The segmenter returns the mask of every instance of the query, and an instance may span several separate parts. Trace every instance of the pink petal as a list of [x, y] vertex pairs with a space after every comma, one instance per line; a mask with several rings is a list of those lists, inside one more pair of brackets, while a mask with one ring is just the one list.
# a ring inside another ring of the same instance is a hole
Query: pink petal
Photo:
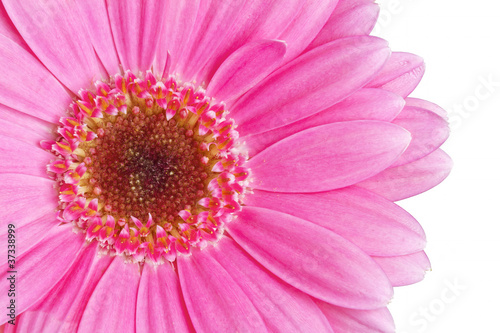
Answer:
[[[73, 233], [71, 224], [48, 230], [44, 239], [29, 250], [16, 258], [15, 270], [16, 280], [16, 292], [18, 296], [16, 299], [16, 309], [17, 313], [21, 313], [48, 293], [52, 286], [56, 284], [70, 267], [77, 257], [83, 246], [84, 242], [83, 234], [77, 234]], [[0, 279], [0, 287], [4, 290], [9, 290], [10, 281], [6, 279], [12, 275], [6, 264], [1, 268]], [[0, 295], [0, 300], [5, 304], [9, 303], [8, 293], [4, 293]], [[5, 323], [9, 318], [3, 315], [0, 324]]]
[[343, 99], [367, 83], [386, 61], [390, 52], [385, 41], [374, 37], [358, 37], [344, 38], [315, 49], [301, 56], [272, 74], [237, 101], [231, 111], [231, 115], [239, 126], [240, 136], [263, 132], [270, 129], [282, 126], [307, 117], [331, 106]]
[[247, 2], [246, 13], [236, 25], [238, 29], [238, 33], [233, 35], [227, 44], [230, 50], [234, 51], [234, 46], [240, 46], [242, 42], [247, 42], [262, 39], [275, 39], [284, 40], [289, 47], [286, 55], [287, 61], [293, 59], [302, 52], [309, 41], [313, 39], [333, 9], [336, 1], [326, 0], [315, 1], [305, 0], [278, 0], [274, 1], [258, 0], [257, 1]]
[[88, 86], [99, 70], [92, 45], [89, 38], [87, 30], [81, 19], [79, 11], [75, 2], [63, 2], [55, 0], [38, 1], [34, 0], [19, 1], [15, 0], [4, 0], [4, 5], [8, 13], [19, 32], [31, 49], [46, 67], [67, 87], [75, 93], [80, 89]]
[[406, 106], [411, 107], [415, 107], [428, 110], [429, 111], [433, 112], [445, 119], [447, 118], [447, 111], [443, 109], [437, 105], [428, 101], [420, 99], [407, 97], [405, 101], [406, 101]]
[[306, 326], [310, 332], [332, 332], [330, 326], [321, 312], [310, 297], [270, 274], [229, 238], [223, 237], [216, 246], [209, 249], [211, 255], [231, 276], [246, 294], [261, 315], [269, 331], [274, 332], [301, 332]]
[[335, 8], [335, 10], [337, 10], [340, 12], [346, 11], [347, 9], [361, 5], [374, 2], [376, 0], [339, 0], [339, 2]]
[[139, 287], [137, 299], [136, 328], [136, 332], [190, 332], [187, 312], [183, 303], [178, 277], [170, 265], [160, 265], [157, 267], [147, 264], [144, 267]]
[[[155, 76], [160, 78], [163, 77], [167, 78], [169, 73], [171, 62], [172, 61], [171, 54], [168, 48], [170, 46], [164, 42], [165, 38], [165, 31], [169, 25], [174, 25], [174, 22], [167, 22], [163, 17], [161, 26], [158, 27], [159, 31], [158, 39], [158, 43], [156, 48], [152, 67], [152, 71], [155, 75]], [[167, 7], [165, 11], [166, 16], [171, 4], [167, 3]]]
[[371, 120], [392, 121], [402, 109], [405, 103], [404, 99], [393, 93], [380, 89], [368, 89], [360, 89], [347, 98], [325, 110], [305, 119], [265, 132], [247, 136], [243, 140], [248, 148], [251, 157], [276, 142], [296, 133], [306, 129], [330, 123], [355, 120]]
[[[220, 48], [220, 44], [233, 32], [232, 28], [236, 21], [240, 15], [247, 15], [247, 12], [242, 7], [245, 2], [244, 0], [219, 0], [215, 6], [209, 2], [201, 1], [196, 20], [190, 35], [186, 42], [186, 48], [182, 57], [177, 59], [179, 62], [178, 72], [182, 73], [184, 80], [192, 80], [199, 71], [208, 60], [214, 57], [214, 53]], [[206, 80], [206, 78], [199, 77], [200, 82]]]
[[93, 243], [92, 245], [85, 248], [76, 259], [70, 270], [64, 276], [50, 291], [47, 296], [27, 311], [23, 312], [16, 325], [18, 329], [23, 332], [76, 332], [88, 300], [93, 291], [112, 260], [111, 256], [97, 256], [97, 244]]
[[332, 231], [358, 246], [369, 255], [386, 256], [392, 256], [408, 254], [422, 250], [425, 246], [425, 235], [419, 223], [407, 212], [392, 202], [368, 191], [357, 188], [346, 188], [328, 192], [305, 194], [274, 193], [256, 190], [250, 195], [245, 198], [245, 205], [271, 209], [292, 215], [302, 219], [307, 220]]
[[422, 78], [425, 69], [425, 65], [421, 57], [408, 53], [396, 52], [391, 55], [389, 60], [379, 74], [366, 87], [371, 87], [382, 88], [398, 94], [403, 97], [406, 97], [415, 89]]
[[172, 66], [174, 68], [181, 59], [185, 48], [187, 47], [186, 42], [190, 35], [197, 16], [198, 11], [200, 4], [200, 0], [193, 0], [191, 1], [171, 1], [167, 2], [167, 8], [163, 19], [164, 23], [161, 29], [161, 33], [159, 37], [159, 42], [157, 47], [156, 56], [156, 73], [162, 70], [157, 68], [160, 63], [162, 58], [166, 57], [167, 49], [171, 56]]
[[369, 256], [351, 243], [333, 232], [301, 219], [279, 212], [262, 208], [244, 206], [237, 219], [227, 225], [227, 230], [234, 240], [261, 264], [282, 279], [298, 289], [324, 301], [341, 306], [362, 309], [371, 309], [385, 306], [392, 296], [392, 289], [385, 275]]
[[108, 14], [105, 1], [103, 0], [87, 0], [85, 1], [77, 1], [77, 5], [89, 31], [90, 39], [97, 55], [110, 76], [120, 72], [119, 59], [114, 44], [113, 37], [108, 17]]
[[[17, 330], [17, 326], [15, 325], [11, 325], [7, 323], [5, 324], [0, 326], [0, 333], [14, 333], [18, 332]], [[16, 322], [18, 322], [21, 320], [22, 314], [18, 314], [16, 318]]]
[[[350, 36], [363, 35], [368, 35], [376, 24], [380, 8], [377, 4], [370, 1], [366, 1], [363, 3], [354, 3], [350, 0], [340, 0], [339, 3], [326, 23], [316, 37], [307, 48], [306, 50], [310, 50], [314, 48], [330, 42], [336, 39]], [[345, 6], [345, 4], [352, 4], [352, 6]]]
[[421, 251], [416, 253], [404, 256], [388, 257], [372, 257], [382, 268], [388, 277], [394, 287], [410, 285], [419, 282], [424, 278], [426, 271], [430, 271], [431, 266], [428, 258], [424, 251]]
[[[51, 213], [53, 214], [55, 223], [55, 210], [58, 204], [57, 192], [54, 188], [54, 181], [44, 178], [18, 174], [0, 174], [0, 184], [2, 184], [2, 191], [0, 191], [0, 202], [2, 202], [2, 208], [0, 211], [0, 221], [4, 224], [14, 220], [17, 226], [21, 226], [36, 220]], [[7, 231], [2, 230], [2, 233]]]
[[300, 132], [276, 143], [249, 160], [247, 167], [251, 169], [253, 181], [252, 188], [281, 192], [314, 192], [330, 190], [351, 185], [375, 175], [389, 166], [400, 156], [410, 141], [410, 133], [395, 124], [375, 121], [355, 121], [336, 123], [320, 126]]
[[393, 166], [397, 166], [409, 163], [424, 157], [439, 148], [445, 142], [449, 135], [449, 129], [447, 121], [435, 113], [421, 108], [406, 106], [394, 120], [393, 123], [406, 129], [411, 133], [412, 137], [410, 144], [406, 150], [394, 164]]
[[2, 135], [16, 139], [34, 146], [40, 147], [39, 146], [40, 141], [50, 139], [55, 131], [56, 126], [52, 124], [24, 113], [17, 111], [2, 105], [0, 105], [0, 135]]
[[408, 164], [396, 167], [390, 168], [356, 185], [368, 189], [373, 192], [381, 195], [392, 201], [397, 201], [419, 194], [428, 190], [439, 184], [447, 177], [451, 170], [453, 164], [451, 158], [445, 153], [439, 149], [434, 152], [419, 160]]
[[374, 0], [339, 0], [334, 12], [332, 15], [336, 13], [336, 12], [339, 14], [347, 11], [359, 6], [368, 4], [374, 2]]
[[160, 36], [161, 28], [160, 22], [165, 18], [167, 5], [165, 1], [146, 0], [136, 1], [107, 0], [109, 19], [118, 55], [124, 68], [129, 69], [135, 72], [148, 70], [152, 66]]
[[78, 332], [86, 333], [101, 332], [135, 332], [135, 320], [137, 293], [140, 277], [139, 266], [136, 264], [125, 264], [122, 258], [115, 258], [111, 263], [93, 291], [84, 310], [81, 321], [79, 325]]
[[41, 177], [47, 177], [47, 170], [46, 166], [54, 156], [54, 155], [36, 146], [2, 135], [0, 135], [0, 173], [11, 173], [31, 175]]
[[282, 41], [270, 40], [262, 40], [249, 43], [240, 48], [228, 57], [212, 78], [207, 88], [207, 95], [215, 97], [219, 100], [227, 103], [238, 98], [273, 71], [282, 62], [286, 49], [286, 43]]
[[12, 22], [5, 9], [2, 3], [0, 1], [0, 34], [1, 34], [7, 37], [24, 48], [29, 51], [29, 49], [23, 39], [19, 34], [16, 28]]
[[[44, 237], [50, 229], [57, 228], [58, 224], [53, 208], [52, 211], [31, 221], [23, 223], [15, 223], [15, 232], [22, 237], [22, 242], [16, 243], [16, 255], [18, 256], [26, 252], [38, 243], [42, 241]], [[1, 226], [5, 229], [0, 235], [0, 242], [8, 244], [8, 228], [6, 222]], [[0, 256], [7, 258], [8, 252], [7, 245], [3, 248], [0, 248]]]
[[290, 61], [302, 53], [305, 49], [317, 35], [323, 27], [334, 10], [339, 0], [306, 0], [304, 4], [293, 21], [289, 22], [284, 32], [280, 34], [279, 39], [291, 42], [290, 43], [285, 56], [286, 61]]
[[329, 321], [336, 333], [351, 333], [355, 332], [370, 333], [386, 333], [395, 332], [395, 325], [392, 317], [388, 309], [385, 307], [373, 310], [364, 310], [350, 309], [337, 307], [321, 301], [316, 302]]
[[197, 251], [188, 257], [183, 256], [178, 258], [179, 277], [182, 291], [191, 320], [197, 332], [267, 332], [266, 327], [259, 314], [247, 296], [225, 269], [205, 251]]
[[[208, 82], [218, 68], [225, 60], [231, 54], [246, 43], [264, 39], [276, 39], [285, 40], [293, 51], [287, 53], [288, 59], [292, 59], [298, 55], [315, 36], [330, 14], [337, 0], [323, 0], [319, 1], [305, 0], [279, 0], [273, 1], [261, 0], [241, 2], [226, 0], [220, 0], [217, 6], [208, 7], [202, 3], [187, 46], [182, 56], [177, 56], [181, 63], [177, 69], [184, 74], [185, 79], [195, 78], [201, 82]], [[189, 30], [192, 25], [188, 25], [187, 29]]]
[[0, 67], [2, 74], [2, 79], [0, 82], [0, 102], [4, 105], [35, 117], [51, 122], [56, 123], [69, 105], [71, 99], [64, 89], [44, 67], [39, 61], [21, 47], [4, 36], [0, 35], [0, 48], [2, 52], [0, 56]]

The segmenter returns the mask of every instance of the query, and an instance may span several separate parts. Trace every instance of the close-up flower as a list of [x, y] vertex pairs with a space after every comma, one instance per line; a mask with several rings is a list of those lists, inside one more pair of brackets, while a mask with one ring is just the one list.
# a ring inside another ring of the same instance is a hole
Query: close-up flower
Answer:
[[424, 61], [414, 54], [391, 51], [386, 40], [369, 35], [377, 20], [380, 7], [371, 0], [204, 0], [138, 1], [100, 0], [3, 0], [0, 6], [0, 152], [1, 252], [0, 303], [7, 308], [0, 322], [6, 332], [392, 332], [396, 329], [388, 307], [394, 288], [419, 282], [431, 266], [424, 251], [426, 236], [418, 221], [394, 202], [425, 192], [443, 181], [451, 170], [451, 160], [440, 148], [449, 135], [445, 110], [430, 102], [409, 96], [424, 74]]

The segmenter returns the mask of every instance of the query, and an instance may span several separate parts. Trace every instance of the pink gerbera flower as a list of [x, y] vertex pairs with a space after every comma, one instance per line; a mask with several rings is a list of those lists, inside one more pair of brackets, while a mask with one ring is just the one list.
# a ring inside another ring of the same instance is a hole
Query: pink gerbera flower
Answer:
[[0, 319], [8, 332], [393, 332], [395, 327], [387, 307], [395, 287], [418, 282], [430, 266], [424, 251], [425, 234], [416, 220], [393, 202], [425, 191], [443, 181], [450, 169], [451, 161], [439, 147], [449, 136], [445, 112], [433, 103], [407, 97], [421, 80], [424, 64], [417, 55], [390, 52], [386, 42], [368, 35], [375, 22], [379, 7], [370, 0], [313, 0], [121, 1], [5, 0], [0, 8], [0, 134], [2, 158], [0, 164], [1, 235], [2, 267], [0, 274], [0, 303], [10, 311]]

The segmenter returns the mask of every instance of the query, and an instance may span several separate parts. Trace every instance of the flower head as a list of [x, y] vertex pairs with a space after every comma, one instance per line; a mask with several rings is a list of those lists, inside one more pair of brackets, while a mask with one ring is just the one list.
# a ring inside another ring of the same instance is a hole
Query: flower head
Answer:
[[[452, 163], [439, 148], [449, 135], [445, 112], [433, 103], [408, 97], [423, 76], [422, 59], [407, 53], [391, 53], [385, 41], [369, 35], [379, 9], [372, 1], [200, 1], [4, 1], [0, 8], [0, 70], [0, 139], [3, 147], [0, 168], [3, 240], [13, 227], [19, 242], [15, 246], [16, 262], [0, 273], [4, 291], [12, 287], [11, 274], [15, 281], [15, 316], [2, 318], [7, 330], [50, 332], [235, 332], [334, 332], [395, 331], [387, 305], [392, 296], [392, 288], [417, 282], [430, 267], [424, 251], [425, 235], [418, 221], [393, 202], [422, 192], [444, 180]], [[12, 302], [3, 293], [4, 304]]]

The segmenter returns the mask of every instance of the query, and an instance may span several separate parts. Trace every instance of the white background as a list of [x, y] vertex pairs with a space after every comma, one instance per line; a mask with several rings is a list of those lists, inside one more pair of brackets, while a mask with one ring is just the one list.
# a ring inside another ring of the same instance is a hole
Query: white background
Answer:
[[399, 203], [418, 219], [426, 230], [428, 242], [426, 250], [433, 267], [424, 280], [416, 285], [398, 288], [390, 306], [399, 333], [432, 332], [446, 333], [451, 332], [500, 332], [500, 0], [378, 0], [382, 12], [373, 34], [387, 39], [394, 51], [406, 51], [420, 55], [425, 59], [427, 67], [423, 81], [411, 96], [427, 99], [441, 105], [449, 112], [451, 136], [443, 148], [453, 158], [455, 165], [450, 176], [441, 185], [426, 193]]

